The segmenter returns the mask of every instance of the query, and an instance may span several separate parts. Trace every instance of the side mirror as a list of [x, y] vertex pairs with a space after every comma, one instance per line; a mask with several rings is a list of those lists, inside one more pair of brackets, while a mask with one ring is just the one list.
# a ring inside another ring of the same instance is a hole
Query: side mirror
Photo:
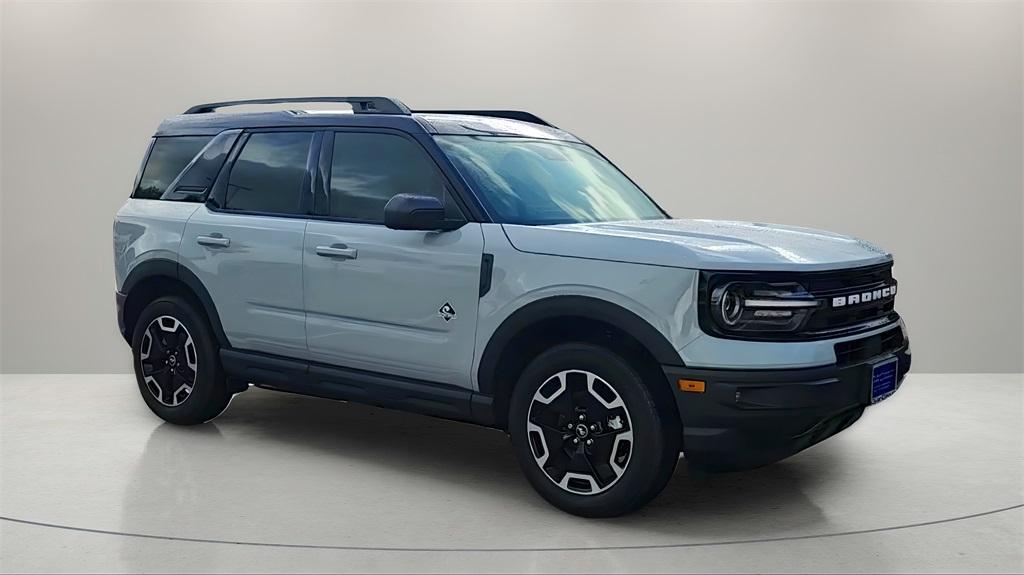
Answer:
[[464, 220], [446, 220], [444, 206], [438, 198], [430, 196], [407, 194], [397, 194], [388, 201], [384, 209], [384, 225], [391, 229], [404, 230], [441, 231], [456, 229], [464, 224]]

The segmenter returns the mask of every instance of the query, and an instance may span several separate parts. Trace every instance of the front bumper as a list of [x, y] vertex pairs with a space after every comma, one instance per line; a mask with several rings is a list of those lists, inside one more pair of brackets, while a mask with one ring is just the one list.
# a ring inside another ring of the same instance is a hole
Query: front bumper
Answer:
[[[754, 468], [786, 458], [841, 431], [856, 421], [871, 402], [870, 380], [873, 365], [894, 356], [898, 358], [897, 388], [911, 367], [909, 341], [904, 341], [900, 348], [851, 364], [787, 370], [747, 370], [693, 369], [671, 366], [662, 366], [673, 390], [683, 426], [683, 451], [689, 464], [710, 471], [727, 471]], [[681, 379], [705, 381], [704, 393], [682, 392], [676, 383]]]

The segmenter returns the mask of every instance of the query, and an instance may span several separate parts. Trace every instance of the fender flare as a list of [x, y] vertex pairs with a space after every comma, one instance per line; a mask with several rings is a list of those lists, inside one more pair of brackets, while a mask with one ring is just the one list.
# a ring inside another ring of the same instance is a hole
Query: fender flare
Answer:
[[604, 322], [615, 326], [638, 341], [660, 363], [664, 365], [684, 366], [679, 354], [667, 338], [648, 322], [633, 312], [617, 304], [589, 296], [552, 296], [529, 303], [513, 313], [503, 321], [491, 336], [482, 355], [477, 373], [477, 381], [480, 394], [492, 396], [496, 393], [495, 385], [498, 362], [509, 343], [523, 330], [540, 321], [559, 316], [575, 316]]
[[130, 296], [132, 289], [143, 280], [155, 277], [167, 277], [181, 282], [196, 296], [208, 318], [215, 335], [222, 347], [229, 347], [229, 342], [224, 331], [220, 318], [213, 300], [208, 291], [198, 277], [188, 268], [173, 260], [161, 258], [156, 258], [141, 263], [134, 267], [125, 279], [121, 288], [121, 293]]

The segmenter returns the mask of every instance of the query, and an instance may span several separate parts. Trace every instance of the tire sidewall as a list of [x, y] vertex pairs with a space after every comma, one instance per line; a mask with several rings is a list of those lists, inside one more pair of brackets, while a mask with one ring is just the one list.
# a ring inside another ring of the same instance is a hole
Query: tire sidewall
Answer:
[[[586, 516], [609, 516], [622, 514], [642, 505], [660, 491], [675, 465], [676, 454], [666, 475], [666, 452], [676, 445], [667, 434], [672, 432], [666, 424], [640, 374], [623, 359], [609, 350], [592, 344], [561, 344], [536, 357], [522, 373], [513, 392], [510, 404], [508, 430], [519, 462], [530, 483], [550, 503], [571, 513]], [[628, 409], [633, 435], [630, 459], [622, 476], [608, 489], [598, 494], [588, 495], [571, 493], [556, 485], [536, 463], [527, 435], [526, 422], [533, 397], [538, 388], [552, 376], [564, 370], [590, 371], [600, 377], [618, 393]]]
[[[219, 347], [204, 316], [200, 315], [191, 304], [182, 298], [169, 296], [152, 301], [140, 314], [133, 331], [132, 344], [133, 366], [139, 390], [148, 407], [156, 414], [169, 422], [183, 424], [201, 423], [217, 415], [226, 404], [225, 389], [219, 361]], [[164, 315], [173, 317], [183, 324], [191, 336], [195, 347], [197, 359], [197, 373], [192, 392], [179, 406], [166, 406], [156, 399], [146, 385], [142, 371], [140, 352], [145, 331], [153, 320]]]

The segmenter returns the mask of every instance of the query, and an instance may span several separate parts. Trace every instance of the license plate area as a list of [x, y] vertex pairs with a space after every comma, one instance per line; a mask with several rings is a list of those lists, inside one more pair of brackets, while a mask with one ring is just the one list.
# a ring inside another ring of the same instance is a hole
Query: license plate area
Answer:
[[872, 404], [879, 402], [893, 394], [896, 390], [897, 386], [899, 359], [894, 357], [873, 364], [871, 372], [870, 389], [870, 400]]

